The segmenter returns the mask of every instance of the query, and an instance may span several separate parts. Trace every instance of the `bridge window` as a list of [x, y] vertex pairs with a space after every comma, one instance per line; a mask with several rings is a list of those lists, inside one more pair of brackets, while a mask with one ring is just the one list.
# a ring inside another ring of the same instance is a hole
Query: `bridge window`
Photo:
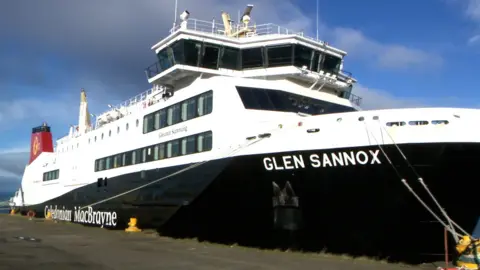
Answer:
[[293, 45], [281, 45], [283, 46], [268, 47], [267, 49], [268, 61], [268, 67], [272, 67], [285, 66], [292, 65], [292, 58], [293, 50], [292, 52]]
[[221, 49], [220, 56], [220, 63], [219, 67], [227, 69], [238, 70], [240, 70], [239, 59], [240, 55], [240, 51], [241, 50], [232, 48], [225, 47]]
[[327, 113], [334, 113], [354, 111], [356, 109], [345, 106], [294, 94], [278, 90], [257, 88], [249, 87], [237, 86], [237, 90], [242, 101], [246, 109], [262, 110], [300, 113], [306, 113], [311, 115], [315, 115]]
[[174, 64], [184, 64], [185, 60], [184, 49], [185, 43], [184, 45], [184, 40], [180, 40], [169, 46], [172, 48]]
[[137, 149], [112, 156], [95, 160], [95, 171], [101, 171], [126, 166], [150, 162], [159, 160], [198, 153], [212, 150], [212, 131], [201, 133], [184, 137], [166, 142]]
[[319, 72], [319, 66], [322, 54], [318, 51], [314, 51], [312, 61], [309, 69], [314, 72]]
[[184, 53], [185, 65], [196, 66], [198, 66], [198, 61], [200, 53], [201, 48], [201, 44], [200, 43], [189, 40], [184, 40]]
[[294, 65], [301, 68], [305, 65], [308, 69], [310, 66], [311, 60], [312, 58], [312, 54], [313, 50], [307, 47], [299, 45], [295, 45], [295, 52], [294, 50], [295, 56]]
[[219, 47], [208, 45], [204, 45], [203, 49], [202, 66], [202, 67], [210, 69], [218, 69]]
[[59, 170], [55, 170], [51, 171], [43, 173], [43, 181], [48, 181], [55, 180], [59, 179]]
[[254, 68], [263, 67], [263, 61], [264, 63], [263, 54], [263, 48], [253, 48], [249, 49], [243, 49], [242, 52], [242, 68], [246, 69], [249, 68]]
[[340, 58], [327, 54], [325, 56], [324, 54], [324, 59], [322, 67], [322, 71], [323, 70], [326, 72], [333, 74], [338, 74], [339, 70], [340, 70], [341, 60]]

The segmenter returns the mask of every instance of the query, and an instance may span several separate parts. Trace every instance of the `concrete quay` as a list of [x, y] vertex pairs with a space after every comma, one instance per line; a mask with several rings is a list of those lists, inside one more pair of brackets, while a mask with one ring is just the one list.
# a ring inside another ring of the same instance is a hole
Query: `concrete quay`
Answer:
[[229, 269], [233, 270], [256, 269], [300, 269], [304, 270], [313, 269], [348, 270], [379, 269], [391, 270], [404, 269], [436, 269], [437, 265], [429, 264], [418, 266], [411, 266], [399, 264], [390, 264], [365, 258], [352, 259], [346, 256], [323, 254], [314, 254], [295, 252], [284, 252], [276, 250], [264, 250], [235, 246], [230, 246], [199, 242], [194, 239], [174, 239], [160, 236], [154, 231], [146, 231], [135, 233], [85, 226], [71, 223], [55, 222], [51, 220], [37, 219], [30, 220], [24, 216], [16, 215], [0, 214], [0, 269], [20, 270], [25, 269], [73, 269], [133, 269], [137, 270], [146, 269]]

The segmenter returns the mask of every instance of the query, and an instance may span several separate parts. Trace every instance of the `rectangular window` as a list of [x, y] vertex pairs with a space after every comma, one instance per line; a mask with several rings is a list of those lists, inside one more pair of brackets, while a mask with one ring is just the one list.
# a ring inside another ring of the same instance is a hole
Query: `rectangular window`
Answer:
[[153, 160], [155, 161], [159, 159], [159, 145], [155, 145], [154, 148], [153, 153], [154, 151], [153, 156]]
[[154, 117], [154, 130], [156, 130], [160, 129], [160, 111], [156, 111], [158, 112], [155, 112]]
[[185, 155], [187, 154], [186, 149], [187, 151], [187, 138], [182, 138], [181, 141], [181, 155]]
[[180, 152], [180, 145], [179, 140], [175, 140], [173, 141], [172, 142], [172, 153], [171, 157], [175, 157], [179, 156]]
[[235, 70], [239, 70], [239, 61], [240, 51], [239, 49], [227, 48], [226, 47], [221, 50], [220, 61], [220, 67], [222, 68]]
[[[173, 140], [163, 143], [138, 149], [128, 152], [95, 160], [95, 166], [98, 167], [98, 171], [125, 166], [132, 165], [175, 157], [192, 154], [199, 152], [210, 151], [212, 148], [212, 132], [208, 131], [199, 134], [187, 136], [182, 138]], [[46, 181], [59, 178], [59, 170], [54, 171], [45, 172], [43, 176], [44, 181]]]
[[167, 145], [166, 153], [166, 157], [168, 158], [172, 157], [172, 142], [168, 142]]
[[173, 107], [171, 106], [167, 108], [167, 124], [168, 126], [173, 125]]
[[163, 110], [160, 110], [160, 128], [163, 128], [167, 126], [167, 113], [165, 109], [161, 109]]
[[268, 67], [290, 66], [294, 63], [292, 63], [293, 51], [293, 45], [281, 45], [283, 46], [279, 46], [271, 47], [267, 48], [268, 62]]
[[106, 160], [105, 164], [105, 168], [108, 170], [109, 169], [111, 169], [112, 162], [112, 158], [111, 157], [107, 157]]
[[188, 105], [187, 101], [183, 101], [185, 102], [182, 102], [181, 107], [181, 120], [184, 121], [188, 120], [187, 113], [187, 109]]
[[195, 149], [195, 136], [188, 136], [186, 140], [186, 154], [192, 154], [196, 152]]
[[43, 173], [43, 181], [48, 181], [55, 180], [59, 179], [59, 170], [55, 170], [51, 171]]
[[173, 124], [177, 124], [177, 123], [181, 122], [181, 104], [179, 103], [172, 105], [172, 120]]
[[143, 163], [147, 161], [147, 148], [143, 148], [145, 149], [142, 149], [142, 160], [141, 162]]
[[317, 115], [329, 113], [334, 113], [355, 111], [354, 108], [329, 102], [312, 98], [291, 93], [279, 90], [248, 87], [236, 86], [237, 90], [242, 101], [246, 109], [265, 110], [283, 112], [291, 112], [296, 113], [300, 112], [312, 115]]
[[165, 143], [164, 145], [163, 143], [159, 145], [159, 159], [164, 159], [165, 157]]
[[243, 49], [242, 52], [242, 67], [243, 69], [264, 67], [263, 66], [263, 48], [253, 48], [249, 49]]
[[131, 163], [133, 165], [134, 165], [138, 163], [138, 158], [140, 157], [137, 157], [137, 152], [135, 149], [133, 152], [132, 150], [131, 156], [132, 154]]
[[101, 171], [105, 170], [105, 159], [103, 158], [99, 160], [99, 171]]
[[313, 50], [305, 46], [299, 45], [295, 45], [294, 53], [295, 57], [294, 61], [294, 65], [301, 68], [305, 65], [308, 69], [310, 66]]

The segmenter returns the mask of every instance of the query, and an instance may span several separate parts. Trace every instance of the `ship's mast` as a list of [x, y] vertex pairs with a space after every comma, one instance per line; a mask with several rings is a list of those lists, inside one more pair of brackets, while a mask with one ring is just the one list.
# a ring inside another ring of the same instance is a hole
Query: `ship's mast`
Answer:
[[78, 126], [78, 132], [81, 134], [86, 133], [87, 131], [91, 126], [90, 119], [90, 115], [88, 111], [88, 104], [85, 90], [83, 89], [81, 90], [80, 99], [79, 117]]

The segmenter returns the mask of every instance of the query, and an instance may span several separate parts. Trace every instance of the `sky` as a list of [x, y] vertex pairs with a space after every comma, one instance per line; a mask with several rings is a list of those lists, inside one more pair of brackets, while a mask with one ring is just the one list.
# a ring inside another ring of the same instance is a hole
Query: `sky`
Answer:
[[[76, 1], [54, 0], [16, 0], [1, 2], [0, 10], [0, 191], [17, 189], [28, 158], [31, 128], [45, 121], [52, 127], [53, 137], [57, 138], [67, 133], [70, 125], [77, 123], [80, 88], [86, 88], [91, 113], [101, 113], [107, 109], [107, 104], [117, 104], [149, 88], [144, 70], [156, 61], [151, 46], [167, 36], [174, 19], [174, 0], [88, 0]], [[316, 0], [250, 0], [246, 2], [235, 0], [178, 0], [179, 13], [186, 9], [191, 13], [190, 17], [204, 20], [219, 19], [221, 11], [228, 11], [235, 19], [238, 10], [243, 10], [246, 4], [255, 4], [251, 19], [258, 24], [274, 23], [315, 36], [318, 29], [320, 39], [348, 52], [343, 69], [350, 71], [358, 81], [353, 92], [363, 98], [363, 109], [380, 109], [404, 107], [463, 107], [476, 108], [480, 105], [476, 91], [476, 63], [480, 63], [480, 0], [319, 0], [318, 27], [316, 21]]]

